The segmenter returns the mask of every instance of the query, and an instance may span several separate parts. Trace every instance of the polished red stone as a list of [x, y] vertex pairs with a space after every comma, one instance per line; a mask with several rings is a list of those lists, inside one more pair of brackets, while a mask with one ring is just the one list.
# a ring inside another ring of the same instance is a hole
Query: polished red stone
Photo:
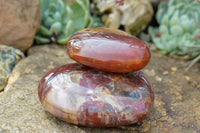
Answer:
[[86, 126], [97, 127], [109, 127], [132, 124], [137, 122], [143, 120], [150, 111], [152, 107], [154, 99], [154, 94], [151, 88], [150, 84], [141, 71], [123, 74], [112, 73], [100, 71], [96, 69], [89, 68], [85, 66], [77, 64], [71, 64], [58, 67], [50, 71], [44, 76], [40, 82], [38, 89], [39, 98], [42, 104], [50, 113], [59, 118], [63, 120], [73, 124]]
[[88, 29], [85, 29], [78, 32], [73, 35], [70, 39], [67, 46], [68, 53], [71, 58], [80, 63], [87, 66], [105, 71], [112, 72], [123, 73], [135, 71], [139, 70], [145, 67], [148, 63], [150, 59], [151, 54], [149, 49], [144, 42], [135, 37], [130, 35], [125, 32], [119, 30], [104, 28], [92, 28]]

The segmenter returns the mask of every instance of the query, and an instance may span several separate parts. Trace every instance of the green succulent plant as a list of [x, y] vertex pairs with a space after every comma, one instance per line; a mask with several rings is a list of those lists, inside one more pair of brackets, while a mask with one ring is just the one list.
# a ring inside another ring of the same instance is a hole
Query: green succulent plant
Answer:
[[71, 1], [63, 0], [40, 0], [41, 7], [41, 11], [42, 23], [37, 34], [35, 38], [36, 43], [45, 43], [56, 42], [56, 43], [65, 45], [72, 34], [81, 29], [92, 27], [99, 27], [100, 25], [100, 20], [101, 19], [96, 16], [90, 14], [90, 5], [89, 0], [75, 0]]
[[22, 52], [19, 50], [12, 47], [11, 47], [4, 45], [0, 45], [0, 91], [4, 88], [7, 82], [7, 79], [12, 70], [19, 60], [21, 60], [24, 56], [23, 52]]
[[160, 3], [156, 16], [157, 22], [161, 25], [157, 28], [150, 27], [149, 32], [156, 47], [162, 51], [162, 53], [166, 54], [179, 55], [186, 55], [190, 58], [192, 58], [197, 57], [200, 53], [200, 2], [196, 0], [171, 0], [167, 3]]

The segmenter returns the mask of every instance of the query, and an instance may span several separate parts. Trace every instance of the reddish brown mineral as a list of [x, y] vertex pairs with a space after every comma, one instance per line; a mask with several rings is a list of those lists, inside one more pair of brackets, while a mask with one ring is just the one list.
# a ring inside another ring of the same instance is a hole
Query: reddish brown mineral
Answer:
[[40, 82], [38, 89], [39, 98], [44, 107], [52, 114], [57, 117], [63, 120], [73, 124], [86, 126], [97, 127], [109, 127], [132, 124], [142, 120], [150, 111], [152, 107], [154, 99], [154, 95], [152, 90], [150, 84], [141, 71], [134, 72], [123, 74], [112, 73], [100, 71], [96, 69], [89, 68], [78, 64], [71, 64], [58, 67], [52, 70], [45, 75]]
[[145, 44], [145, 43], [140, 40], [139, 39], [124, 32], [119, 30], [104, 28], [92, 28], [88, 29], [85, 29], [78, 32], [73, 35], [70, 39], [67, 46], [68, 53], [71, 58], [80, 63], [87, 66], [105, 71], [112, 72], [123, 73], [136, 71], [141, 69], [145, 67], [148, 63], [151, 55], [149, 49]]

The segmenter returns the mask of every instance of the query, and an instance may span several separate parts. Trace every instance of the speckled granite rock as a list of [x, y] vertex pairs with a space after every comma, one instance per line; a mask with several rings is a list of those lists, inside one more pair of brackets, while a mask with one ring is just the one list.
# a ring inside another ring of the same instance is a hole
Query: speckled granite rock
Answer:
[[72, 125], [62, 121], [54, 117], [43, 108], [39, 100], [37, 93], [37, 89], [39, 82], [46, 72], [53, 68], [64, 64], [73, 62], [67, 55], [65, 47], [54, 45], [45, 45], [43, 46], [36, 46], [30, 49], [28, 53], [29, 56], [18, 63], [9, 79], [9, 84], [5, 89], [5, 91], [0, 93], [0, 132], [10, 133], [11, 132], [29, 133], [34, 132], [41, 133], [56, 132], [79, 133], [121, 133], [125, 132], [138, 133], [167, 133], [171, 132], [176, 133], [200, 133], [200, 96], [200, 81], [199, 76], [200, 72], [199, 68], [200, 64], [196, 64], [190, 72], [184, 75], [183, 72], [183, 68], [176, 66], [182, 66], [184, 62], [181, 62], [177, 60], [171, 59], [165, 56], [153, 53], [151, 61], [144, 71], [151, 81], [152, 82], [155, 94], [155, 104], [149, 116], [141, 122], [133, 125], [114, 128], [90, 128]]

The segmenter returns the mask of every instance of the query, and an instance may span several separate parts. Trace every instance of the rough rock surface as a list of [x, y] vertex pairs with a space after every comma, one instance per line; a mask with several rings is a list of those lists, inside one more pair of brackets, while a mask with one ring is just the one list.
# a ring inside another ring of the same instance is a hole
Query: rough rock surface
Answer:
[[17, 63], [24, 57], [24, 53], [19, 50], [20, 49], [15, 49], [15, 48], [4, 45], [1, 45], [0, 43], [0, 91], [4, 90], [3, 89], [7, 84], [7, 80], [9, 76], [9, 75], [12, 71], [12, 70]]
[[0, 43], [12, 46], [21, 50], [22, 51], [24, 51], [32, 45], [37, 29], [39, 28], [41, 19], [40, 18], [40, 5], [39, 0], [14, 0], [16, 1], [8, 0], [0, 0], [0, 19], [1, 17], [0, 26]]
[[147, 0], [102, 0], [93, 0], [94, 5], [95, 4], [99, 11], [102, 16], [103, 25], [106, 27], [111, 28], [117, 29], [121, 27], [124, 27], [124, 30], [128, 33], [133, 35], [137, 35], [138, 34], [145, 29], [151, 20], [154, 12], [151, 3]]
[[35, 46], [29, 50], [27, 58], [21, 60], [16, 66], [9, 79], [9, 83], [4, 92], [0, 93], [0, 133], [19, 132], [35, 132], [41, 133], [52, 132], [83, 133], [87, 132], [104, 133], [119, 133], [123, 132], [142, 133], [170, 133], [168, 132], [177, 133], [199, 133], [200, 131], [200, 90], [200, 81], [199, 77], [200, 73], [200, 64], [196, 64], [188, 73], [184, 74], [184, 70], [182, 66], [185, 62], [180, 61], [163, 56], [157, 53], [152, 53], [152, 58], [149, 65], [143, 70], [148, 76], [153, 86], [155, 94], [155, 104], [150, 114], [146, 119], [139, 123], [132, 125], [115, 128], [90, 128], [69, 124], [58, 119], [53, 116], [44, 109], [39, 101], [37, 90], [38, 84], [43, 75], [48, 71], [54, 67], [73, 62], [67, 55], [65, 47], [54, 45], [46, 45], [42, 46]]

